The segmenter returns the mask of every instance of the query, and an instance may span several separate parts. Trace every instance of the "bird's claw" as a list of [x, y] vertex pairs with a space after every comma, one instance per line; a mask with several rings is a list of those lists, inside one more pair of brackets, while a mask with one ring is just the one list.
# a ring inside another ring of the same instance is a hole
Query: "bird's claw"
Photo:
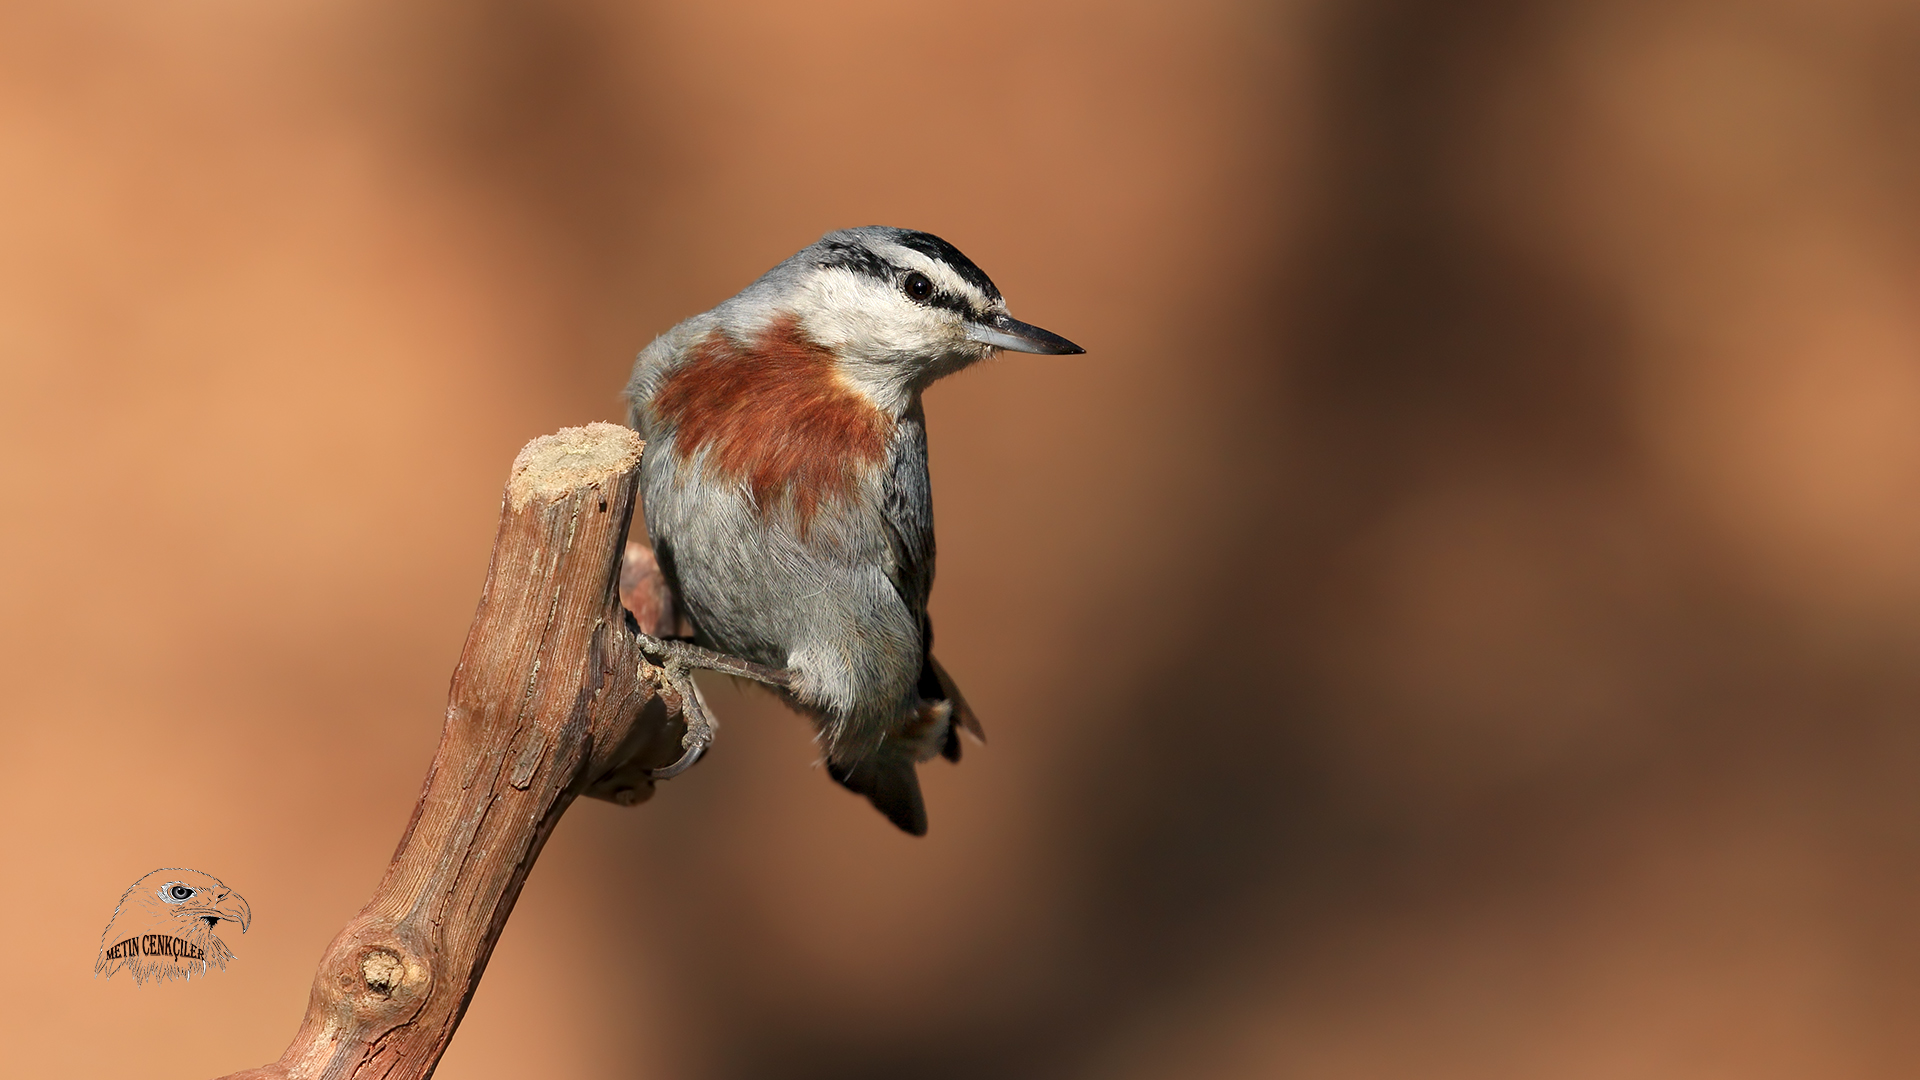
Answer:
[[657, 681], [678, 700], [678, 710], [686, 727], [681, 757], [671, 765], [650, 771], [649, 775], [656, 780], [673, 778], [693, 766], [713, 743], [717, 725], [692, 674], [695, 667], [751, 679], [785, 689], [792, 683], [789, 672], [733, 657], [687, 642], [656, 638], [643, 632], [636, 634], [642, 653], [657, 667]]
[[710, 735], [706, 738], [697, 738], [691, 727], [682, 741], [683, 753], [677, 761], [665, 767], [649, 770], [648, 776], [654, 780], [670, 779], [679, 775], [696, 763], [703, 755], [710, 742]]
[[637, 636], [643, 653], [651, 660], [657, 660], [655, 676], [659, 685], [670, 693], [687, 731], [681, 741], [683, 753], [675, 762], [662, 768], [650, 770], [649, 775], [654, 780], [670, 779], [683, 773], [699, 760], [714, 740], [715, 724], [698, 686], [692, 678], [689, 658], [683, 651], [684, 643], [661, 640], [640, 632]]
[[682, 773], [695, 764], [714, 741], [716, 725], [697, 685], [683, 666], [674, 664], [664, 668], [664, 681], [679, 700], [679, 712], [687, 730], [681, 741], [683, 752], [680, 758], [669, 766], [649, 771], [651, 778], [656, 780], [669, 779]]
[[693, 669], [697, 667], [755, 678], [757, 671], [775, 671], [685, 642], [669, 642], [648, 634], [639, 634], [639, 649], [651, 657], [659, 657], [659, 681], [678, 701], [679, 720], [687, 725], [687, 732], [680, 742], [680, 760], [648, 774], [657, 780], [669, 780], [691, 768], [714, 742], [714, 730], [719, 727], [698, 682], [693, 682]]

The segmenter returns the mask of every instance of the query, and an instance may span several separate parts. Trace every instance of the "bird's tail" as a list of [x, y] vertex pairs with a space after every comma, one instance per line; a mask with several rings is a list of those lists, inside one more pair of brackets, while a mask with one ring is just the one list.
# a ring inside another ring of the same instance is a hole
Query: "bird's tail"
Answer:
[[883, 747], [880, 751], [862, 758], [842, 763], [829, 760], [826, 768], [834, 780], [850, 790], [863, 796], [897, 827], [914, 836], [925, 836], [929, 825], [917, 774], [916, 762], [909, 756], [893, 752], [891, 748]]
[[961, 757], [961, 730], [984, 743], [984, 731], [950, 675], [929, 653], [924, 663], [911, 712], [905, 721], [864, 752], [828, 754], [827, 769], [837, 783], [863, 796], [896, 826], [917, 837], [926, 835], [927, 817], [917, 774], [917, 764], [938, 755], [956, 763]]
[[947, 723], [939, 752], [949, 760], [957, 763], [961, 756], [960, 732], [963, 730], [977, 741], [984, 744], [986, 739], [983, 727], [962, 694], [957, 684], [929, 651], [923, 666], [918, 689], [923, 712], [927, 706], [945, 706]]

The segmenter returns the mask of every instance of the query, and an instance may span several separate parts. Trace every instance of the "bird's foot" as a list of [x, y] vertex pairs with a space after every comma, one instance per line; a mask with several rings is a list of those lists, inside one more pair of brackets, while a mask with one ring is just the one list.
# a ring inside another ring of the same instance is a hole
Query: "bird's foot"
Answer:
[[671, 668], [677, 664], [680, 669], [702, 669], [745, 678], [783, 689], [791, 688], [792, 675], [789, 671], [741, 659], [677, 639], [653, 637], [640, 632], [637, 636], [644, 655], [663, 661], [661, 666]]
[[645, 656], [657, 666], [659, 682], [678, 700], [678, 710], [686, 727], [686, 733], [682, 740], [683, 753], [678, 761], [649, 773], [654, 780], [669, 779], [685, 771], [698, 761], [713, 741], [717, 725], [692, 675], [693, 669], [705, 669], [746, 678], [784, 689], [791, 685], [791, 674], [787, 671], [747, 661], [682, 641], [661, 639], [640, 632], [636, 637]]

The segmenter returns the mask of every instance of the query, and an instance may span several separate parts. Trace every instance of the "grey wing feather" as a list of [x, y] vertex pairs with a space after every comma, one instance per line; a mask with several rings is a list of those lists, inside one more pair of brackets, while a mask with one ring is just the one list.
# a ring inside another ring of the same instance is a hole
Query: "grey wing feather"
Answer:
[[960, 758], [959, 730], [964, 730], [984, 743], [984, 730], [952, 678], [932, 655], [933, 632], [927, 606], [934, 576], [935, 552], [930, 483], [926, 469], [926, 449], [923, 416], [917, 408], [901, 419], [903, 431], [884, 485], [886, 499], [884, 515], [895, 562], [888, 575], [921, 629], [923, 657], [915, 689], [920, 700], [931, 702], [945, 701], [951, 706], [953, 724], [941, 752], [953, 762]]
[[917, 623], [923, 622], [934, 576], [935, 548], [923, 413], [916, 407], [900, 419], [900, 427], [882, 486], [884, 501], [882, 515], [887, 528], [893, 563], [887, 574]]

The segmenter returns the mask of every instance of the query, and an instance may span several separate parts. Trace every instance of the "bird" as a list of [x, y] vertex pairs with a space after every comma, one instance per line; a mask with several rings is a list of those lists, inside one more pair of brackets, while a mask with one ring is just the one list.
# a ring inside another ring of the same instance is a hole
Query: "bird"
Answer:
[[251, 913], [247, 901], [212, 875], [186, 868], [160, 868], [140, 877], [125, 891], [103, 934], [94, 975], [110, 977], [125, 968], [139, 985], [149, 978], [186, 980], [216, 967], [222, 970], [235, 956], [214, 931], [220, 921], [236, 922], [244, 934], [250, 925]]
[[883, 225], [830, 231], [709, 311], [684, 319], [640, 352], [627, 388], [631, 425], [646, 442], [641, 465], [642, 510], [655, 561], [695, 646], [782, 672], [779, 695], [812, 721], [827, 773], [911, 835], [926, 835], [927, 817], [916, 766], [938, 754], [959, 761], [961, 729], [984, 742], [983, 730], [954, 681], [933, 656], [928, 602], [934, 578], [935, 546], [923, 394], [932, 383], [1002, 351], [1055, 355], [1086, 351], [1060, 335], [1014, 319], [993, 280], [955, 246], [931, 233]]

